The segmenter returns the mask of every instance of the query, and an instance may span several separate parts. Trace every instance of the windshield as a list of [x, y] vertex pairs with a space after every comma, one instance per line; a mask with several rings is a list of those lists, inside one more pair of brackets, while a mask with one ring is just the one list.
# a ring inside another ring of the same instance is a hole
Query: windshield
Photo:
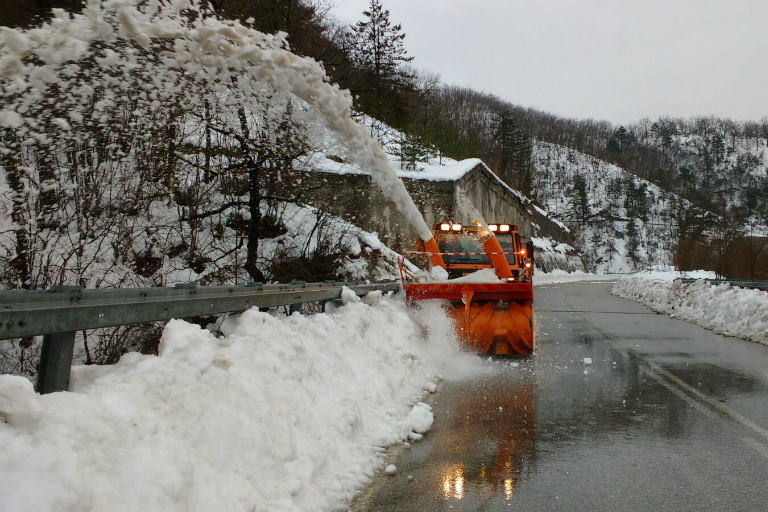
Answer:
[[452, 253], [462, 252], [475, 253], [483, 253], [479, 255], [474, 254], [457, 256], [449, 255], [444, 255], [443, 258], [446, 264], [466, 263], [477, 264], [491, 264], [488, 258], [484, 253], [484, 249], [476, 233], [461, 233], [441, 233], [437, 235], [437, 241], [441, 252]]
[[[489, 258], [484, 254], [485, 250], [480, 241], [478, 234], [474, 232], [470, 232], [450, 233], [442, 232], [435, 235], [441, 252], [450, 253], [466, 252], [471, 253], [484, 253], [480, 255], [473, 254], [456, 256], [452, 255], [444, 255], [443, 257], [445, 264], [490, 264]], [[513, 253], [515, 249], [513, 232], [504, 234], [496, 234], [496, 237], [504, 252]], [[509, 264], [516, 265], [515, 254], [507, 254], [506, 257]]]

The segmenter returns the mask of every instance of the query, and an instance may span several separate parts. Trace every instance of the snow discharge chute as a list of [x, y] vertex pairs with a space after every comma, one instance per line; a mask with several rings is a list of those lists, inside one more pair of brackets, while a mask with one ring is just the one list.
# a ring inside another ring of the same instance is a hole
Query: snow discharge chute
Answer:
[[[334, 135], [348, 160], [369, 171], [375, 184], [390, 198], [424, 241], [430, 240], [431, 232], [399, 177], [389, 163], [379, 143], [351, 118], [352, 99], [349, 93], [330, 83], [322, 65], [311, 59], [297, 56], [289, 51], [285, 33], [267, 35], [235, 21], [220, 20], [203, 12], [197, 0], [116, 0], [110, 1], [88, 0], [82, 14], [70, 15], [61, 10], [54, 10], [54, 20], [39, 28], [26, 31], [3, 28], [0, 32], [0, 80], [4, 81], [3, 94], [6, 98], [23, 91], [23, 98], [14, 102], [17, 109], [0, 111], [0, 125], [16, 124], [26, 111], [25, 107], [44, 100], [48, 90], [55, 86], [62, 91], [72, 73], [65, 64], [88, 58], [98, 58], [101, 66], [108, 66], [117, 74], [142, 73], [138, 50], [118, 41], [130, 40], [161, 61], [160, 74], [155, 61], [154, 76], [146, 78], [158, 86], [154, 96], [186, 94], [178, 85], [191, 79], [221, 90], [221, 84], [235, 84], [231, 96], [237, 96], [237, 90], [259, 93], [267, 101], [279, 101], [293, 95], [309, 107], [303, 116], [328, 128]], [[88, 72], [84, 66], [76, 72]]]

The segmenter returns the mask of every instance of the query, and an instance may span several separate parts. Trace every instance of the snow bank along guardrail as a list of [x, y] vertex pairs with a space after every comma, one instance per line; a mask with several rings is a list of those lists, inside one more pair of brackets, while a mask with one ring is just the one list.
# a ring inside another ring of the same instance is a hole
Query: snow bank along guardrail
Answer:
[[724, 283], [728, 283], [732, 286], [736, 286], [740, 288], [753, 289], [768, 291], [768, 281], [764, 280], [739, 280], [717, 279], [683, 278], [679, 278], [674, 281], [679, 281], [683, 284], [690, 284], [699, 281], [705, 281], [717, 286]]
[[677, 279], [673, 280], [673, 276], [652, 273], [647, 275], [638, 274], [620, 278], [611, 290], [613, 294], [645, 305], [657, 312], [690, 322], [715, 332], [768, 345], [768, 294], [760, 289], [767, 289], [768, 282], [761, 281], [718, 280], [709, 278], [693, 279]]
[[311, 283], [296, 281], [289, 284], [274, 284], [250, 283], [245, 286], [199, 287], [194, 284], [180, 284], [172, 288], [87, 289], [77, 286], [56, 286], [49, 290], [28, 290], [0, 291], [0, 340], [44, 335], [36, 390], [42, 394], [68, 390], [76, 331], [82, 330], [244, 311], [252, 307], [290, 306], [290, 312], [298, 311], [302, 303], [320, 301], [326, 302], [340, 298], [343, 288], [347, 287], [360, 297], [372, 291], [400, 291], [400, 281], [359, 281]]

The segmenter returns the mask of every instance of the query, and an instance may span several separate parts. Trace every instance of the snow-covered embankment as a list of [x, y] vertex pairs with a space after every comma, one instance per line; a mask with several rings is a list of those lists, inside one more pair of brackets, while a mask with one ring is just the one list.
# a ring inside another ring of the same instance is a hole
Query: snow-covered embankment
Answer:
[[702, 280], [686, 285], [665, 276], [639, 275], [622, 277], [611, 290], [613, 294], [642, 303], [655, 311], [667, 314], [674, 318], [685, 320], [722, 334], [750, 340], [768, 345], [768, 293], [762, 291], [733, 287], [729, 284], [714, 285]]
[[384, 447], [430, 428], [432, 412], [418, 400], [435, 389], [437, 369], [427, 365], [422, 331], [409, 316], [401, 299], [384, 299], [376, 291], [361, 303], [350, 290], [346, 293], [347, 304], [326, 315], [278, 317], [253, 309], [225, 323], [226, 336], [221, 338], [183, 321], [171, 321], [165, 329], [158, 356], [127, 354], [115, 366], [80, 366], [73, 369], [72, 392], [38, 396], [26, 378], [0, 375], [0, 497], [0, 510], [17, 511], [50, 510], [287, 510], [324, 510], [340, 508], [385, 465]]

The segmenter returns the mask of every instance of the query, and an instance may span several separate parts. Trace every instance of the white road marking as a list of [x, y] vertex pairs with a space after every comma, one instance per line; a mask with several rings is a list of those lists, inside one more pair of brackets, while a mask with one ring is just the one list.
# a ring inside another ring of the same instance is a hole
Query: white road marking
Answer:
[[672, 381], [691, 393], [711, 406], [717, 409], [739, 423], [763, 437], [768, 440], [768, 430], [762, 427], [740, 414], [736, 412], [714, 399], [694, 388], [673, 374], [659, 367], [652, 364], [633, 349], [628, 349], [629, 353], [640, 360], [651, 369]]
[[670, 391], [671, 392], [678, 397], [687, 402], [697, 410], [706, 416], [713, 419], [719, 418], [716, 414], [708, 408], [691, 397], [682, 392], [649, 368], [643, 368], [642, 371], [647, 374]]
[[751, 447], [760, 453], [768, 459], [768, 447], [761, 443], [751, 438], [743, 438], [742, 440]]

